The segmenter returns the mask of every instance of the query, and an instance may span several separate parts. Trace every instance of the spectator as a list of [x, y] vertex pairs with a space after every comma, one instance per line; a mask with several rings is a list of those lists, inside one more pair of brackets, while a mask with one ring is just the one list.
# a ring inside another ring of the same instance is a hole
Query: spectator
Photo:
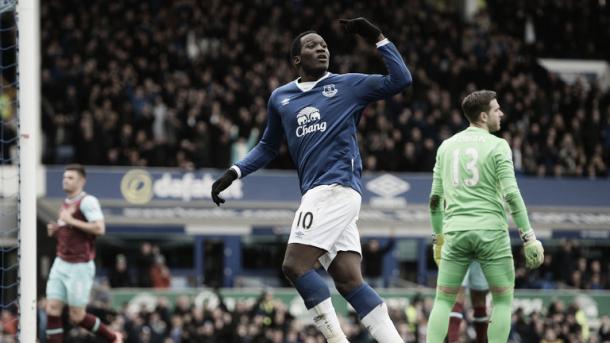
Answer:
[[136, 259], [136, 269], [138, 272], [138, 287], [152, 287], [151, 274], [151, 269], [153, 265], [154, 261], [153, 248], [150, 242], [143, 242], [140, 247], [140, 252]]
[[13, 336], [17, 333], [17, 330], [19, 325], [19, 321], [17, 316], [8, 309], [3, 309], [0, 313], [0, 318], [1, 330], [2, 334], [5, 334]]
[[157, 254], [154, 259], [155, 261], [153, 265], [150, 269], [150, 278], [152, 283], [152, 287], [157, 288], [169, 288], [171, 284], [171, 277], [169, 269], [166, 265], [164, 256], [160, 254]]
[[116, 255], [115, 265], [114, 269], [110, 273], [110, 277], [109, 279], [111, 288], [126, 287], [131, 287], [133, 286], [129, 272], [127, 266], [127, 262], [126, 257], [122, 254]]
[[610, 341], [610, 321], [609, 316], [606, 315], [602, 316], [601, 321], [598, 332], [599, 334], [600, 341], [603, 342]]
[[386, 254], [394, 250], [395, 240], [392, 236], [385, 245], [381, 246], [379, 240], [375, 239], [368, 240], [362, 248], [363, 273], [368, 283], [372, 285], [372, 287], [387, 287], [383, 279], [383, 261]]

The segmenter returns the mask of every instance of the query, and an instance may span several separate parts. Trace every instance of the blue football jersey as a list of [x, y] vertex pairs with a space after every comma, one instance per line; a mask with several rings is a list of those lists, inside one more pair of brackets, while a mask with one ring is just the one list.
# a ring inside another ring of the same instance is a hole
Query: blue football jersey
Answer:
[[264, 166], [276, 157], [282, 141], [286, 137], [289, 151], [297, 167], [302, 194], [319, 185], [338, 184], [351, 187], [362, 194], [361, 174], [362, 170], [362, 162], [357, 141], [357, 128], [362, 110], [371, 102], [391, 96], [401, 91], [412, 83], [412, 77], [397, 49], [392, 43], [385, 41], [378, 48], [388, 70], [388, 75], [352, 74], [338, 74], [328, 73], [316, 82], [310, 90], [305, 91], [298, 87], [296, 80], [275, 89], [269, 98], [267, 126], [259, 143], [240, 161], [234, 165], [242, 178]]

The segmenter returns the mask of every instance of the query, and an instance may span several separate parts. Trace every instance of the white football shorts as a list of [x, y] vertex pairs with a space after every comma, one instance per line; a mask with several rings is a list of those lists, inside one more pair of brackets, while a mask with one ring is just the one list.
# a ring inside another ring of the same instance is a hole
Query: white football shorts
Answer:
[[361, 205], [361, 195], [352, 188], [336, 184], [322, 185], [312, 188], [304, 194], [294, 218], [288, 243], [296, 243], [313, 246], [326, 250], [328, 252], [320, 257], [318, 262], [327, 270], [339, 251], [354, 251], [362, 256], [359, 233], [356, 225]]

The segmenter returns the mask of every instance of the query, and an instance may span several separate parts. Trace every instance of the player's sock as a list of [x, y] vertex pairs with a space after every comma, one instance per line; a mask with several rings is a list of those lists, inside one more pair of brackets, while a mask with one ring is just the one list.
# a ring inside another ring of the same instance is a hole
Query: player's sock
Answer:
[[348, 342], [340, 326], [340, 324], [330, 298], [330, 291], [324, 281], [315, 270], [311, 270], [294, 281], [295, 287], [303, 299], [307, 308], [314, 319], [315, 324], [318, 329], [324, 336], [328, 342], [335, 343], [341, 343]]
[[84, 328], [98, 336], [104, 339], [108, 342], [113, 342], [116, 338], [115, 333], [108, 328], [105, 324], [103, 324], [99, 318], [90, 314], [86, 314], [85, 318], [78, 325]]
[[330, 297], [310, 309], [309, 312], [313, 317], [314, 322], [319, 331], [321, 332], [329, 343], [346, 343], [348, 341], [340, 326], [340, 324], [334, 308]]
[[449, 314], [454, 303], [455, 302], [456, 294], [451, 294], [443, 292], [438, 289], [437, 290], [433, 308], [430, 314], [427, 329], [427, 343], [442, 343], [444, 340], [447, 334], [449, 322]]
[[513, 297], [513, 289], [509, 290], [511, 291], [500, 294], [492, 294], [493, 309], [487, 335], [488, 341], [490, 343], [498, 343], [500, 342], [505, 343], [507, 340], [509, 335], [511, 323], [511, 313]]
[[344, 295], [345, 299], [349, 302], [356, 311], [361, 320], [362, 324], [366, 327], [372, 336], [380, 343], [395, 342], [403, 343], [403, 341], [389, 316], [387, 307], [379, 295], [367, 284], [363, 283], [362, 285]]
[[449, 324], [447, 336], [449, 343], [459, 342], [460, 332], [460, 327], [462, 322], [463, 316], [464, 307], [462, 303], [456, 302], [453, 307], [449, 315]]
[[479, 306], [474, 308], [474, 316], [473, 320], [474, 324], [474, 328], [476, 333], [476, 343], [487, 343], [487, 332], [489, 319], [487, 315], [486, 306]]
[[53, 316], [49, 315], [47, 318], [46, 339], [46, 343], [62, 343], [64, 336], [63, 325], [62, 320], [60, 316]]

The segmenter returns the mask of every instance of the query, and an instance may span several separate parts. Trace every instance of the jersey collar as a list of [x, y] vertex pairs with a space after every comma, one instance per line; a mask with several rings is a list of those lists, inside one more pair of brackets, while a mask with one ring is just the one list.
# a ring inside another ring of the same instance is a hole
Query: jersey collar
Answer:
[[477, 131], [487, 133], [488, 133], [490, 132], [486, 130], [478, 127], [473, 126], [469, 126], [466, 130], [473, 131]]
[[70, 198], [66, 198], [65, 201], [66, 203], [70, 204], [74, 203], [83, 198], [86, 196], [86, 192], [84, 191], [82, 191], [82, 192], [75, 196]]
[[293, 81], [297, 88], [299, 88], [302, 92], [306, 92], [314, 88], [317, 84], [318, 83], [324, 79], [330, 76], [331, 74], [330, 72], [326, 72], [326, 74], [317, 80], [315, 81], [305, 82], [301, 83], [299, 82], [300, 78], [300, 77]]

